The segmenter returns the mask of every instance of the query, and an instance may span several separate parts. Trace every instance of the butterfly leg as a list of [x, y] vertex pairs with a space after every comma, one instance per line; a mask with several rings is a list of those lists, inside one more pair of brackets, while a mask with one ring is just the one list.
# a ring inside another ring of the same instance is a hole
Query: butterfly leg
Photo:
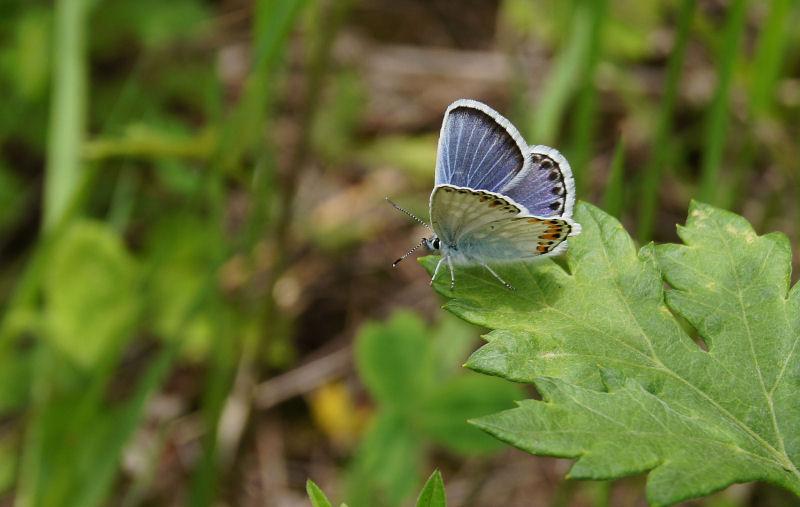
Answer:
[[435, 269], [433, 276], [430, 281], [430, 285], [432, 286], [440, 268], [446, 257], [442, 257], [438, 263]]
[[500, 277], [489, 265], [485, 263], [481, 263], [481, 265], [485, 267], [492, 274], [505, 286], [509, 289], [511, 290], [515, 290], [515, 288]]
[[455, 284], [454, 277], [454, 270], [452, 260], [450, 256], [449, 255], [445, 258], [447, 259], [450, 270], [451, 278], [451, 288], [450, 286], [451, 291], [454, 290], [454, 282]]

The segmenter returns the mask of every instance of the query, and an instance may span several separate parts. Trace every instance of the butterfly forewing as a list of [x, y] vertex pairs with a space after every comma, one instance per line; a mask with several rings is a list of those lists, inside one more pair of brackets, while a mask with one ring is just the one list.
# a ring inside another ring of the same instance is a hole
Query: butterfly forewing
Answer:
[[456, 244], [458, 239], [473, 230], [495, 221], [518, 215], [524, 210], [519, 206], [497, 194], [485, 191], [447, 185], [441, 185], [434, 188], [430, 201], [431, 223], [432, 227], [442, 241], [446, 244]]
[[444, 184], [481, 190], [496, 192], [514, 180], [518, 175], [528, 172], [530, 161], [527, 144], [517, 130], [504, 118], [495, 111], [484, 104], [467, 99], [454, 102], [446, 112], [440, 135], [437, 159], [435, 185]]

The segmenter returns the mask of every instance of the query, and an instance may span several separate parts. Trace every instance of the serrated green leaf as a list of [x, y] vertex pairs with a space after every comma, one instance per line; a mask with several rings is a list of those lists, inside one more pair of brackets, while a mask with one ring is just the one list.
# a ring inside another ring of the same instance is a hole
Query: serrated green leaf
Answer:
[[[553, 261], [499, 266], [498, 273], [518, 290], [509, 292], [482, 268], [457, 267], [455, 292], [450, 293], [448, 276], [435, 283], [436, 290], [453, 298], [445, 307], [469, 321], [494, 329], [487, 337], [489, 343], [470, 357], [469, 368], [517, 381], [535, 383], [545, 401], [523, 401], [518, 408], [476, 420], [479, 427], [519, 448], [538, 454], [577, 458], [569, 476], [576, 478], [607, 479], [648, 471], [647, 500], [661, 506], [709, 493], [733, 483], [764, 479], [800, 495], [800, 409], [796, 395], [800, 381], [800, 327], [797, 288], [788, 293], [791, 256], [786, 238], [778, 233], [758, 237], [743, 218], [707, 205], [693, 204], [687, 226], [679, 231], [686, 245], [645, 246], [637, 253], [631, 239], [616, 220], [591, 205], [579, 203], [574, 217], [584, 227], [581, 235], [569, 241], [568, 273]], [[708, 345], [708, 353], [691, 340], [664, 303], [663, 283], [657, 258], [673, 288], [665, 297], [671, 308], [692, 323]], [[422, 262], [430, 272], [436, 259], [426, 258]]]
[[446, 507], [446, 498], [444, 486], [441, 474], [439, 470], [435, 470], [426, 483], [418, 498], [416, 505], [418, 507]]
[[330, 502], [322, 491], [314, 482], [307, 478], [306, 486], [306, 490], [310, 500], [311, 500], [313, 507], [332, 507]]
[[85, 221], [75, 223], [58, 241], [47, 269], [44, 287], [49, 328], [47, 335], [58, 348], [80, 365], [88, 367], [96, 363], [104, 353], [111, 349], [130, 332], [139, 307], [139, 297], [135, 289], [138, 282], [135, 261], [126, 250], [121, 238], [106, 225], [98, 222]]

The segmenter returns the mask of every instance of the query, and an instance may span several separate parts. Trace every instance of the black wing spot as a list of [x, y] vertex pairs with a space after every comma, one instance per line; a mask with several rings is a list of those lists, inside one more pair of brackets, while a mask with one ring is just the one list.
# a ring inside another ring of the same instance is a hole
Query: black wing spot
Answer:
[[551, 159], [547, 158], [541, 162], [541, 169], [546, 170], [552, 169], [554, 164], [553, 163]]
[[558, 202], [554, 202], [549, 205], [550, 209], [554, 210], [558, 210], [561, 206], [562, 205]]
[[557, 179], [559, 178], [559, 174], [557, 171], [553, 171], [548, 175], [548, 179], [552, 181]]
[[553, 189], [551, 190], [554, 195], [560, 196], [562, 191], [561, 187], [553, 187]]

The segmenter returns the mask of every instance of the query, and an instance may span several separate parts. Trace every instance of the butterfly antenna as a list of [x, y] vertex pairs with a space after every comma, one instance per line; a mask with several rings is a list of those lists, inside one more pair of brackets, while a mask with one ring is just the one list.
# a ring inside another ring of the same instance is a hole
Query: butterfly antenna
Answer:
[[[386, 201], [392, 205], [396, 209], [406, 214], [433, 232], [433, 229], [429, 225], [409, 211], [401, 207], [395, 203], [387, 197], [385, 197]], [[416, 246], [415, 249], [422, 245], [421, 244]], [[410, 254], [413, 250], [406, 255]], [[405, 257], [404, 255], [400, 260]]]
[[392, 266], [394, 267], [404, 259], [414, 252], [416, 250], [425, 243], [425, 239], [423, 237], [423, 240], [413, 248], [405, 254], [403, 255], [394, 262], [393, 262]]

